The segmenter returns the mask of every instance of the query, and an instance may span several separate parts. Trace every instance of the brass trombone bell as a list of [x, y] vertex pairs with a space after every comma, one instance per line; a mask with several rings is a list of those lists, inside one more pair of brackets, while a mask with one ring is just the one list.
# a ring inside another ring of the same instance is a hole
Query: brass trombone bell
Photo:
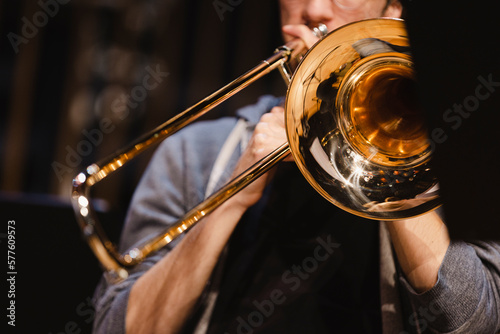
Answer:
[[431, 157], [431, 148], [428, 141], [424, 117], [418, 102], [413, 64], [409, 55], [409, 43], [403, 21], [392, 19], [373, 19], [349, 24], [331, 33], [310, 49], [295, 72], [287, 93], [285, 107], [286, 129], [291, 151], [295, 161], [304, 176], [313, 187], [330, 202], [349, 212], [369, 219], [392, 220], [407, 218], [419, 215], [434, 209], [440, 205], [437, 180], [429, 164]]
[[[303, 42], [295, 41], [277, 49], [276, 53], [242, 76], [158, 127], [112, 157], [89, 166], [73, 180], [73, 203], [81, 229], [90, 246], [106, 271], [109, 280], [118, 281], [127, 277], [127, 269], [163, 247], [193, 226], [232, 196], [269, 170], [291, 152], [302, 174], [319, 193], [332, 203], [349, 212], [369, 219], [392, 220], [417, 216], [440, 206], [437, 180], [430, 166], [431, 151], [424, 120], [416, 96], [413, 64], [409, 55], [409, 44], [403, 20], [394, 19], [370, 19], [349, 24], [330, 33], [310, 49], [301, 60], [292, 77], [288, 65], [304, 52]], [[176, 223], [141, 246], [120, 254], [106, 236], [98, 222], [89, 195], [92, 186], [120, 168], [141, 152], [174, 133], [251, 83], [274, 69], [280, 70], [288, 85], [285, 106], [285, 122], [288, 141], [190, 211]]]

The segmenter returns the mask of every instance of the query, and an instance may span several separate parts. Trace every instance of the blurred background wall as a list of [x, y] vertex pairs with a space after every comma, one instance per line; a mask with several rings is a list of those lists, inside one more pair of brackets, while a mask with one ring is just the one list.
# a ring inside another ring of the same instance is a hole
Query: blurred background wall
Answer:
[[[271, 54], [280, 43], [277, 1], [257, 0], [60, 0], [1, 0], [0, 5], [0, 197], [0, 209], [3, 227], [0, 231], [0, 246], [6, 254], [7, 220], [16, 220], [18, 321], [28, 326], [37, 325], [37, 332], [89, 332], [92, 313], [88, 300], [100, 275], [98, 264], [81, 238], [69, 201], [72, 179], [80, 169], [107, 156], [246, 71]], [[97, 186], [94, 195], [104, 221], [113, 237], [117, 237], [132, 193], [154, 150], [150, 150], [126, 168]], [[209, 114], [205, 119], [231, 115], [236, 108], [255, 101], [259, 95], [266, 93], [283, 94], [286, 88], [278, 74], [271, 74], [267, 79], [259, 81]]]

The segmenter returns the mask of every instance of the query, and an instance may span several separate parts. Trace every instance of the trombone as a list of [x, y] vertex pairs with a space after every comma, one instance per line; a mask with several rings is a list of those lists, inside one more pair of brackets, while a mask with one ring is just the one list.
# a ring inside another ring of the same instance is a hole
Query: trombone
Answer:
[[[72, 201], [79, 225], [86, 240], [101, 264], [109, 281], [116, 282], [128, 277], [128, 270], [187, 231], [224, 202], [270, 169], [290, 153], [307, 181], [323, 196], [332, 203], [349, 212], [369, 219], [392, 220], [416, 216], [434, 209], [440, 205], [437, 180], [430, 165], [431, 151], [423, 118], [416, 96], [413, 64], [408, 54], [409, 44], [403, 20], [397, 19], [370, 19], [349, 24], [331, 32], [304, 54], [305, 44], [296, 40], [276, 49], [274, 54], [243, 75], [143, 136], [111, 157], [90, 165], [73, 179]], [[275, 69], [279, 70], [288, 85], [285, 103], [285, 124], [288, 141], [185, 214], [179, 221], [139, 246], [121, 255], [104, 233], [93, 208], [90, 193], [92, 187], [122, 167], [139, 154], [178, 131], [252, 83]], [[290, 69], [297, 66], [292, 76]]]

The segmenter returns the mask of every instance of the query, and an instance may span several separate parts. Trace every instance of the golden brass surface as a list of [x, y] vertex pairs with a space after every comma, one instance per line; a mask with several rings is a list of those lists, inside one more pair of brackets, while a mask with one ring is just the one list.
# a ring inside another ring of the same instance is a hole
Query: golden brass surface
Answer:
[[[353, 23], [331, 32], [309, 50], [296, 67], [296, 62], [304, 53], [304, 44], [297, 40], [277, 49], [275, 54], [250, 71], [144, 136], [128, 147], [102, 162], [91, 165], [73, 179], [73, 203], [80, 226], [90, 246], [108, 274], [108, 279], [114, 283], [128, 276], [127, 268], [143, 261], [145, 257], [165, 246], [193, 226], [232, 196], [269, 170], [291, 152], [298, 167], [309, 183], [330, 202], [351, 213], [371, 219], [390, 220], [411, 217], [422, 214], [440, 205], [437, 181], [429, 165], [431, 154], [424, 120], [415, 95], [415, 81], [412, 61], [408, 54], [409, 44], [403, 21], [394, 19], [372, 19]], [[96, 218], [89, 195], [91, 187], [122, 167], [138, 154], [177, 131], [251, 83], [274, 69], [279, 69], [288, 86], [285, 104], [285, 124], [288, 141], [190, 211], [175, 224], [138, 247], [130, 250], [125, 254], [119, 254], [103, 232]], [[290, 79], [290, 68], [296, 69]]]
[[[414, 95], [415, 89], [412, 75], [405, 68], [398, 66], [387, 66], [382, 69], [367, 75], [358, 85], [351, 98], [350, 108], [351, 112], [351, 121], [354, 125], [352, 136], [359, 136], [360, 140], [385, 152], [389, 155], [408, 157], [421, 153], [428, 147], [427, 140], [427, 132], [422, 112], [418, 108], [418, 102]], [[370, 155], [364, 149], [364, 155]], [[408, 101], [414, 101], [411, 105]]]
[[323, 197], [344, 210], [369, 219], [392, 220], [416, 216], [440, 206], [437, 181], [429, 164], [431, 156], [425, 125], [414, 91], [415, 81], [412, 61], [409, 55], [409, 42], [403, 21], [394, 19], [375, 19], [361, 21], [346, 25], [332, 32], [310, 49], [295, 72], [288, 90], [285, 104], [287, 133], [291, 151], [295, 161], [305, 178]]

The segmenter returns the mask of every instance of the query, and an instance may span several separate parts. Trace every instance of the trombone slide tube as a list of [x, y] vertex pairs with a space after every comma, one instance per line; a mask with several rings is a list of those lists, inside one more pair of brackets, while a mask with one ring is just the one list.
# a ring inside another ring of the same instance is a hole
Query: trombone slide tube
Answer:
[[[99, 222], [90, 197], [90, 188], [119, 169], [143, 151], [160, 142], [203, 115], [221, 103], [237, 93], [255, 81], [279, 67], [303, 50], [304, 46], [299, 42], [293, 42], [291, 46], [287, 45], [277, 49], [273, 55], [260, 63], [255, 67], [238, 78], [154, 129], [111, 157], [89, 166], [73, 179], [72, 202], [78, 223], [88, 244], [100, 262], [110, 281], [118, 281], [127, 277], [128, 273], [125, 268], [133, 265], [143, 260], [145, 256], [165, 245], [168, 238], [174, 239], [178, 236], [177, 232], [171, 231], [163, 236], [154, 238], [153, 242], [147, 244], [145, 248], [138, 253], [147, 254], [139, 257], [135, 252], [123, 256], [117, 251], [115, 246], [107, 237]], [[189, 221], [176, 223], [176, 230], [182, 230], [184, 225], [191, 226], [197, 221], [221, 204], [219, 199], [212, 199], [210, 205], [213, 209], [207, 208], [198, 210], [196, 214], [192, 211], [186, 216], [192, 216]], [[243, 179], [236, 183], [247, 183]]]
[[228, 183], [223, 187], [191, 210], [180, 220], [157, 237], [145, 244], [140, 248], [135, 248], [128, 252], [124, 257], [128, 264], [133, 265], [141, 261], [150, 254], [162, 248], [171, 242], [198, 223], [204, 217], [212, 212], [225, 202], [258, 178], [264, 174], [280, 161], [284, 159], [290, 152], [290, 148], [288, 143], [284, 143], [267, 156], [260, 160], [241, 174]]

